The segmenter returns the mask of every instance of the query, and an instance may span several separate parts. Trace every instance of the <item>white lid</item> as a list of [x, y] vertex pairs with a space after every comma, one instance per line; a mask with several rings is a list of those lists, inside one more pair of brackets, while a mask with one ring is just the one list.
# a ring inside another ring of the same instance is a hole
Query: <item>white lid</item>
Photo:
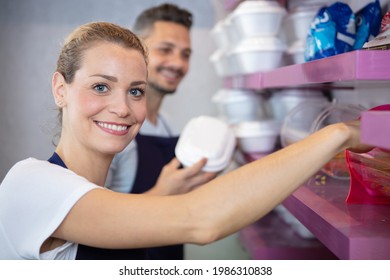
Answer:
[[289, 11], [288, 16], [290, 18], [303, 17], [312, 16], [314, 17], [323, 6], [326, 6], [326, 3], [314, 3], [312, 4], [307, 4], [298, 6], [294, 8]]
[[246, 14], [257, 13], [278, 13], [285, 14], [286, 10], [277, 3], [279, 2], [267, 0], [247, 0], [242, 2], [241, 2], [233, 12], [232, 15], [234, 16]]
[[217, 172], [222, 170], [227, 167], [232, 157], [236, 142], [234, 134], [230, 127], [224, 122], [214, 117], [206, 116], [200, 116], [190, 120], [183, 129], [175, 149], [176, 158], [185, 166], [190, 166], [197, 162], [204, 157], [208, 159], [207, 163], [203, 169], [203, 171], [210, 172]]
[[273, 36], [259, 36], [255, 37], [250, 37], [246, 39], [243, 40], [234, 47], [231, 51], [231, 53], [245, 52], [256, 51], [284, 51], [286, 50], [286, 46], [280, 38]]
[[271, 135], [278, 135], [280, 131], [281, 124], [278, 122], [274, 120], [260, 120], [256, 121], [248, 121], [240, 122], [235, 128], [235, 133], [237, 138], [246, 137], [266, 136]]

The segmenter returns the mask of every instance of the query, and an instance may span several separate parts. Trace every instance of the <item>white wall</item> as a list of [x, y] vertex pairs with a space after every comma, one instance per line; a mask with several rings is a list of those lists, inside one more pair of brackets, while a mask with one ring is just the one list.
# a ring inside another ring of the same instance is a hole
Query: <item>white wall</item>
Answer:
[[[51, 95], [51, 75], [54, 70], [57, 57], [63, 38], [78, 25], [92, 21], [109, 21], [131, 28], [135, 18], [143, 9], [167, 1], [153, 0], [55, 0], [2, 0], [0, 12], [0, 145], [0, 181], [15, 162], [31, 156], [46, 160], [54, 150], [52, 139], [57, 129], [57, 111]], [[163, 105], [163, 109], [169, 112], [179, 130], [191, 117], [200, 114], [216, 115], [214, 106], [209, 99], [216, 91], [221, 83], [208, 59], [215, 47], [209, 33], [219, 14], [214, 10], [218, 1], [202, 0], [197, 1], [185, 0], [172, 0], [171, 2], [190, 10], [194, 16], [194, 26], [192, 30], [193, 55], [189, 73], [174, 96], [167, 98]]]

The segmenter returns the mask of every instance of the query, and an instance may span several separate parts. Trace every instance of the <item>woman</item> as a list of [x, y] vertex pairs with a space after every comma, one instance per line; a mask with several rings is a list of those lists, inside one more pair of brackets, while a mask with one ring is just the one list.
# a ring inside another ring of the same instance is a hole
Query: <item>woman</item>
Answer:
[[348, 147], [356, 151], [366, 151], [368, 147], [359, 143], [359, 122], [337, 124], [328, 126], [303, 140], [271, 155], [217, 178], [187, 194], [167, 196], [159, 196], [116, 193], [103, 187], [110, 164], [114, 155], [124, 149], [136, 135], [145, 117], [145, 99], [144, 92], [147, 76], [147, 57], [145, 49], [137, 37], [131, 31], [109, 23], [90, 23], [76, 29], [67, 39], [61, 52], [52, 81], [54, 99], [62, 113], [62, 130], [59, 143], [50, 162], [30, 158], [16, 164], [9, 172], [0, 187], [0, 259], [76, 259], [78, 252], [79, 244], [104, 249], [118, 249], [137, 248], [185, 243], [206, 244], [224, 237], [259, 219], [283, 200], [334, 156]]

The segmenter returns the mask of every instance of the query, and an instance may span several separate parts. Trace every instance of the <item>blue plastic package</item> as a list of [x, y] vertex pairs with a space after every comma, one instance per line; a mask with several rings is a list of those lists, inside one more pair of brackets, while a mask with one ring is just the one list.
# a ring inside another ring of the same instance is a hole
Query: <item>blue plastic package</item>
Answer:
[[341, 2], [337, 2], [327, 7], [321, 8], [313, 20], [309, 30], [306, 42], [305, 55], [305, 60], [310, 61], [343, 53], [353, 50], [353, 46], [355, 42], [356, 36], [355, 16], [352, 10], [347, 4]]
[[381, 9], [380, 5], [379, 0], [374, 1], [368, 4], [356, 13], [356, 26], [357, 30], [355, 43], [353, 47], [354, 50], [363, 48], [364, 43], [372, 39], [379, 34], [380, 30], [381, 22]]

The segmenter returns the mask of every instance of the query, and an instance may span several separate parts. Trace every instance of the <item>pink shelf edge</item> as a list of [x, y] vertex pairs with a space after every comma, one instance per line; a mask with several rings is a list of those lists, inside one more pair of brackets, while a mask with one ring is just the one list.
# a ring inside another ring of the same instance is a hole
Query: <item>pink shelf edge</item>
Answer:
[[[334, 179], [328, 177], [326, 185], [321, 185], [321, 181], [317, 182], [314, 178], [306, 185], [301, 187], [283, 202], [283, 205], [303, 224], [330, 250], [340, 259], [358, 259], [362, 260], [379, 259], [390, 259], [390, 207], [385, 205], [347, 204], [345, 201], [349, 188], [349, 181], [342, 181]], [[317, 185], [312, 182], [319, 183]]]
[[370, 80], [390, 80], [390, 51], [384, 50], [358, 50], [305, 63], [285, 66], [268, 72], [262, 72], [245, 75], [240, 75], [232, 77], [224, 77], [224, 87], [256, 89], [277, 88], [280, 87], [310, 85], [324, 83], [357, 81]]
[[366, 144], [371, 145], [390, 150], [390, 111], [367, 111], [362, 113], [361, 120], [362, 121], [361, 126], [362, 135], [361, 136], [361, 141]]

